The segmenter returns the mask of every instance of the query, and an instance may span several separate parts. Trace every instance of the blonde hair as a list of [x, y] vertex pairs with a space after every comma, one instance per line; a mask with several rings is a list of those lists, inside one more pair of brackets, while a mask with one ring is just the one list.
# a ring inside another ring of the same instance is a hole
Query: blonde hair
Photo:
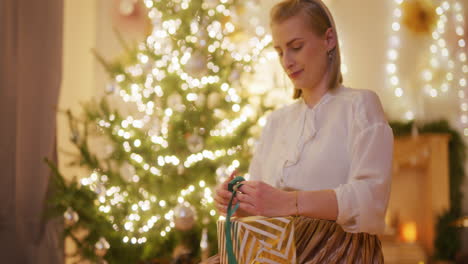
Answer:
[[[323, 36], [326, 32], [328, 28], [332, 28], [336, 40], [336, 44], [335, 48], [331, 50], [331, 58], [329, 66], [330, 76], [328, 84], [328, 89], [334, 89], [340, 85], [343, 81], [343, 78], [341, 72], [341, 61], [340, 52], [336, 27], [332, 16], [329, 10], [321, 0], [285, 0], [272, 7], [270, 14], [270, 25], [276, 23], [280, 23], [296, 15], [302, 14], [308, 19], [311, 30], [319, 36]], [[294, 89], [294, 93], [293, 98], [296, 99], [302, 96], [302, 91], [298, 89]]]

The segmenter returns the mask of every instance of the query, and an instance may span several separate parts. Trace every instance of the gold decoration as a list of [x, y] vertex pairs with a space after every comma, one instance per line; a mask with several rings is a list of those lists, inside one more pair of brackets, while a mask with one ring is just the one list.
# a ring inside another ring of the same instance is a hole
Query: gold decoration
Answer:
[[100, 257], [104, 257], [109, 249], [110, 247], [110, 245], [107, 240], [103, 237], [102, 237], [96, 242], [95, 247], [95, 254]]
[[179, 204], [175, 207], [174, 212], [174, 218], [175, 228], [182, 231], [186, 231], [191, 229], [194, 226], [196, 218], [196, 212], [194, 207], [187, 202], [182, 203], [184, 204]]
[[431, 34], [437, 22], [436, 8], [432, 0], [407, 0], [402, 3], [403, 15], [402, 21], [405, 26], [411, 31], [418, 34]]
[[64, 213], [65, 226], [69, 227], [72, 226], [79, 221], [79, 216], [77, 212], [75, 211], [70, 207], [68, 207], [66, 211]]

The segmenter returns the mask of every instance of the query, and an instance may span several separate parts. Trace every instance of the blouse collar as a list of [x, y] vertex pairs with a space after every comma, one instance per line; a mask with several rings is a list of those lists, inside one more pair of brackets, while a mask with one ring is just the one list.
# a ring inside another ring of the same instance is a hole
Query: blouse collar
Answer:
[[284, 166], [287, 167], [294, 165], [298, 162], [304, 146], [310, 141], [314, 138], [319, 129], [317, 122], [317, 115], [320, 108], [334, 96], [343, 86], [341, 85], [331, 92], [330, 90], [325, 93], [315, 105], [311, 108], [308, 107], [303, 98], [299, 99], [299, 109], [298, 113], [299, 117], [296, 122], [296, 125], [293, 125], [287, 129], [289, 132], [289, 138], [294, 139], [292, 144], [291, 144], [285, 148], [285, 161]]
[[310, 111], [314, 112], [321, 107], [321, 105], [325, 104], [328, 100], [339, 92], [344, 87], [341, 83], [336, 89], [332, 90], [327, 90], [326, 92], [313, 107], [309, 107], [306, 103], [305, 101], [302, 97], [300, 98], [301, 110], [304, 111], [310, 110]]

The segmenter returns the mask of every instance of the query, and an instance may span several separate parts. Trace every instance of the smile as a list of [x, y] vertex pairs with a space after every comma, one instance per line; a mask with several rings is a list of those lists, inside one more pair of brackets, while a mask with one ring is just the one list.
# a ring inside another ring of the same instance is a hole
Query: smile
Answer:
[[295, 79], [299, 77], [299, 75], [303, 72], [303, 68], [302, 70], [299, 70], [290, 74], [289, 75], [291, 79]]

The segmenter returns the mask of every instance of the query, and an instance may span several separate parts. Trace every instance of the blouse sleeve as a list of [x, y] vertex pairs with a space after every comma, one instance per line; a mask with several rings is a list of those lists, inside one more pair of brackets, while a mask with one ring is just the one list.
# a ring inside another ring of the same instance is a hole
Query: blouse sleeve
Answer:
[[384, 220], [390, 194], [393, 151], [393, 133], [385, 118], [381, 104], [375, 92], [367, 91], [357, 101], [355, 122], [351, 126], [349, 147], [349, 151], [351, 160], [350, 167], [350, 173], [348, 177], [348, 182], [340, 185], [334, 189], [337, 198], [338, 206], [338, 216], [336, 222], [342, 226], [345, 231], [354, 233], [359, 232], [364, 232], [372, 234], [377, 234], [382, 233], [385, 227]]

